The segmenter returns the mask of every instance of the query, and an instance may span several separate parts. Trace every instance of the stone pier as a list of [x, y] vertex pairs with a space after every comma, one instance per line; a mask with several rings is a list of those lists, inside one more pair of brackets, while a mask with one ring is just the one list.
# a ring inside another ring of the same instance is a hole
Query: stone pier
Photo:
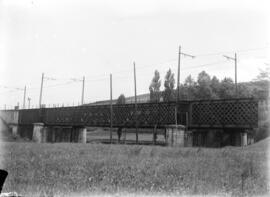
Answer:
[[9, 126], [11, 127], [12, 135], [14, 138], [15, 138], [19, 136], [18, 130], [19, 126], [14, 124], [14, 125]]
[[184, 147], [185, 145], [185, 126], [181, 125], [168, 125], [164, 128], [166, 128], [166, 143], [168, 146], [177, 147]]
[[[33, 126], [33, 135], [32, 140], [35, 142], [39, 143], [46, 142], [47, 138], [46, 140], [46, 135], [44, 135], [44, 123], [34, 123]], [[45, 133], [47, 133], [46, 131]]]
[[78, 129], [77, 127], [78, 137], [78, 143], [86, 143], [87, 141], [87, 129], [84, 127], [79, 127]]
[[241, 132], [241, 146], [247, 146], [247, 132]]

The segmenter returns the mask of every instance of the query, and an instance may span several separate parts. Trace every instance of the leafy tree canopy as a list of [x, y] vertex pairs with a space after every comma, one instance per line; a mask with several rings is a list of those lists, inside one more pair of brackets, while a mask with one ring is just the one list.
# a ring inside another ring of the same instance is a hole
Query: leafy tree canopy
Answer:
[[117, 104], [125, 104], [126, 99], [125, 98], [124, 94], [122, 94], [118, 97], [117, 102]]
[[174, 94], [174, 90], [175, 82], [174, 75], [171, 70], [172, 69], [169, 69], [166, 74], [165, 76], [164, 85], [165, 91], [164, 89], [163, 97], [164, 101], [173, 101], [175, 97]]

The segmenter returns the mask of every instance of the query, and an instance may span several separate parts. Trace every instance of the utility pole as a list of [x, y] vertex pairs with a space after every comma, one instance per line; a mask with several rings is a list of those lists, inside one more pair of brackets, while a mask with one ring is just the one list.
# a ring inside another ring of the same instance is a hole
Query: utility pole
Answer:
[[180, 65], [181, 55], [191, 57], [192, 59], [196, 57], [195, 56], [185, 53], [181, 52], [181, 46], [179, 46], [178, 61], [178, 68], [177, 83], [177, 102], [179, 101], [180, 85]]
[[42, 102], [42, 95], [43, 87], [44, 73], [42, 73], [41, 86], [40, 91], [39, 104], [40, 109], [41, 108]]
[[24, 92], [23, 105], [23, 109], [25, 109], [25, 105], [26, 93], [26, 85], [24, 88]]
[[135, 62], [133, 62], [134, 70], [134, 84], [135, 98], [135, 119], [136, 133], [136, 144], [138, 144], [138, 132], [137, 117], [137, 97], [136, 82], [136, 69]]
[[238, 91], [237, 76], [237, 54], [236, 52], [234, 57], [235, 58], [224, 55], [223, 56], [229, 60], [233, 60], [235, 63], [235, 97], [238, 97]]
[[32, 98], [28, 97], [28, 109], [30, 109], [30, 105], [31, 99]]
[[113, 116], [112, 115], [113, 111], [112, 106], [112, 74], [110, 74], [110, 143], [112, 143], [112, 120]]
[[177, 83], [177, 97], [176, 102], [175, 115], [175, 119], [176, 125], [178, 124], [177, 120], [177, 116], [178, 112], [177, 105], [179, 101], [180, 87], [180, 65], [181, 55], [191, 57], [192, 59], [196, 57], [195, 56], [181, 52], [181, 46], [179, 46], [178, 59], [178, 68]]
[[176, 103], [178, 103], [179, 99], [180, 85], [180, 66], [181, 52], [181, 46], [179, 46], [178, 59], [178, 66], [177, 81], [177, 98]]
[[[84, 99], [85, 85], [85, 77], [84, 75], [82, 80], [80, 79], [75, 78], [71, 78], [72, 81], [76, 82], [80, 81], [78, 82], [82, 82], [82, 90], [81, 101], [81, 105], [85, 104], [84, 103]], [[80, 102], [78, 102], [78, 107], [80, 104]]]
[[83, 106], [84, 102], [84, 95], [85, 81], [85, 76], [83, 76], [82, 85], [82, 94], [81, 103]]

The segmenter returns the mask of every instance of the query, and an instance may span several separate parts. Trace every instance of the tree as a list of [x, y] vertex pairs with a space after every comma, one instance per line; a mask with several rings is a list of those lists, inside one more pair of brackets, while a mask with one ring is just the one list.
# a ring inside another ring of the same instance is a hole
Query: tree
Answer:
[[238, 97], [241, 98], [247, 97], [251, 97], [251, 91], [249, 87], [245, 84], [241, 83], [239, 83], [238, 86]]
[[210, 86], [211, 82], [211, 78], [209, 74], [208, 74], [204, 71], [200, 72], [198, 75], [197, 82], [199, 86], [203, 86], [208, 85]]
[[195, 86], [196, 84], [195, 80], [193, 79], [191, 75], [187, 75], [189, 76], [185, 79], [184, 85], [187, 86]]
[[160, 88], [161, 84], [160, 75], [158, 71], [156, 69], [154, 75], [154, 76], [151, 83], [149, 87], [150, 93], [150, 101], [153, 102], [159, 102], [160, 98]]
[[117, 102], [117, 104], [125, 104], [125, 98], [124, 94], [122, 94], [118, 97]]
[[194, 79], [193, 79], [191, 75], [190, 75], [185, 79], [184, 86], [182, 89], [184, 90], [180, 91], [180, 92], [184, 93], [180, 95], [187, 99], [191, 99], [189, 100], [195, 99], [196, 95], [196, 83]]
[[211, 87], [211, 78], [209, 74], [208, 74], [204, 71], [203, 71], [198, 74], [197, 82], [198, 86], [197, 94], [197, 98], [202, 99], [209, 99], [213, 98], [213, 95]]
[[231, 98], [235, 97], [235, 88], [233, 80], [230, 78], [225, 77], [221, 82], [220, 84], [219, 97], [223, 99]]
[[213, 98], [217, 98], [215, 99], [219, 98], [219, 96], [220, 82], [216, 76], [213, 76], [211, 80], [211, 82], [210, 86], [212, 90], [213, 96]]
[[175, 82], [174, 75], [171, 70], [172, 69], [169, 69], [166, 74], [165, 76], [164, 83], [164, 88], [165, 88], [163, 93], [163, 97], [164, 101], [168, 102], [169, 101], [173, 101], [175, 99], [174, 92], [174, 88]]
[[270, 81], [270, 67], [265, 68], [264, 70], [260, 69], [260, 73], [259, 74], [253, 81]]

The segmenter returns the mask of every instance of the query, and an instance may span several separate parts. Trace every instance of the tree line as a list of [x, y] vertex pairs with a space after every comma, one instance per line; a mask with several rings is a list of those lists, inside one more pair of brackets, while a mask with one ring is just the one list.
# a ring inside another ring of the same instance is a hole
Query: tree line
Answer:
[[[269, 86], [270, 74], [269, 70], [261, 70], [260, 74], [253, 80], [249, 82], [237, 83], [237, 95], [234, 81], [230, 78], [226, 77], [220, 80], [215, 76], [211, 77], [207, 72], [201, 71], [198, 75], [196, 80], [190, 75], [187, 76], [183, 84], [180, 84], [179, 91], [179, 100], [187, 100], [210, 99], [219, 99], [240, 98], [244, 98], [249, 97], [258, 98], [262, 99], [267, 98], [269, 91]], [[169, 69], [166, 74], [164, 80], [164, 90], [162, 91], [160, 90], [162, 81], [161, 82], [160, 73], [155, 69], [154, 75], [151, 82], [149, 87], [150, 95], [150, 102], [157, 102], [164, 101], [166, 102], [171, 101], [175, 101], [177, 96], [177, 88], [176, 81], [174, 77], [174, 73]]]
[[[188, 75], [184, 81], [184, 83], [180, 84], [179, 91], [179, 100], [189, 100], [212, 99], [219, 99], [242, 98], [253, 98], [264, 99], [268, 98], [269, 92], [270, 71], [269, 67], [264, 70], [260, 70], [259, 74], [256, 78], [251, 81], [238, 83], [237, 88], [238, 90], [236, 95], [236, 93], [234, 80], [229, 77], [225, 77], [221, 80], [214, 76], [211, 77], [207, 72], [201, 71], [195, 80], [191, 75]], [[149, 88], [150, 98], [150, 102], [159, 102], [163, 101], [165, 102], [176, 101], [177, 95], [177, 87], [174, 73], [169, 69], [166, 73], [165, 77], [163, 82], [164, 90], [161, 90], [162, 82], [160, 74], [158, 70], [154, 70], [154, 75], [150, 83]], [[126, 99], [123, 93], [118, 97], [117, 102], [119, 104], [125, 104]]]

